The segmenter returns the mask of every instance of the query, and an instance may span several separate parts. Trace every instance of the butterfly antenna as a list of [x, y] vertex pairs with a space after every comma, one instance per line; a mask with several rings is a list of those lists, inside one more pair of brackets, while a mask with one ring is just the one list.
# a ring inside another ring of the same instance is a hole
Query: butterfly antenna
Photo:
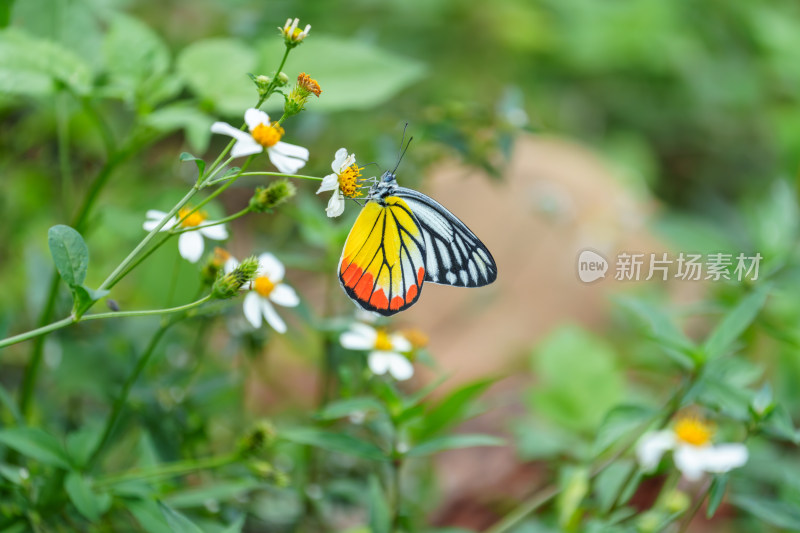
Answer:
[[410, 137], [408, 142], [399, 157], [396, 165], [391, 174], [395, 174], [399, 166], [401, 161], [409, 147], [411, 142], [413, 139], [413, 137]]

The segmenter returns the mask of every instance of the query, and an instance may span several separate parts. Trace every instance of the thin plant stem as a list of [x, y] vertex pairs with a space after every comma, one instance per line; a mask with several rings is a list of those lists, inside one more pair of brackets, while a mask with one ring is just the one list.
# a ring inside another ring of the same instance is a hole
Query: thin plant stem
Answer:
[[[66, 318], [26, 332], [21, 334], [0, 340], [0, 349], [27, 340], [45, 335], [45, 334], [65, 327], [74, 323], [75, 319], [71, 316]], [[21, 403], [20, 407], [24, 414], [27, 407], [27, 403]], [[23, 380], [23, 393], [26, 389], [25, 385], [28, 380]], [[26, 376], [31, 375], [35, 375], [35, 371], [31, 373], [26, 373]], [[23, 394], [22, 399], [26, 396]]]
[[197, 460], [181, 461], [149, 469], [129, 471], [121, 474], [114, 475], [98, 478], [95, 482], [95, 487], [105, 487], [135, 480], [147, 480], [168, 477], [180, 476], [202, 470], [214, 469], [232, 464], [242, 459], [238, 452], [225, 455]]
[[177, 320], [171, 320], [163, 323], [151, 338], [145, 350], [139, 359], [134, 370], [128, 377], [123, 385], [122, 389], [114, 404], [111, 412], [105, 424], [102, 435], [97, 445], [92, 453], [88, 462], [90, 466], [96, 462], [106, 445], [117, 424], [127, 400], [132, 387], [139, 377], [150, 360], [159, 342], [170, 326], [177, 322]]
[[695, 516], [701, 508], [703, 503], [708, 495], [711, 485], [711, 481], [710, 479], [705, 482], [704, 486], [700, 489], [696, 495], [694, 503], [687, 513], [677, 533], [685, 533], [688, 529]]
[[324, 179], [319, 177], [306, 175], [286, 174], [278, 172], [265, 172], [255, 171], [253, 172], [245, 172], [240, 175], [243, 176], [267, 176], [282, 177], [302, 179], [318, 181], [322, 181]]

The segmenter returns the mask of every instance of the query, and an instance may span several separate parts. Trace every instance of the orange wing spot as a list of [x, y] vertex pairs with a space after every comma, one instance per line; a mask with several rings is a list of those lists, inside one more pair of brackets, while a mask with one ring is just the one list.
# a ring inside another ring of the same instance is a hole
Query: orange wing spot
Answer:
[[353, 265], [352, 264], [351, 258], [347, 257], [342, 259], [340, 266], [340, 274], [344, 274], [348, 267]]
[[418, 293], [418, 291], [417, 286], [413, 285], [407, 290], [405, 302], [409, 304], [413, 302]]
[[371, 273], [366, 273], [361, 279], [355, 287], [354, 291], [357, 297], [362, 301], [367, 302], [371, 296], [373, 285], [373, 277]]
[[342, 275], [342, 279], [345, 285], [352, 287], [355, 283], [355, 281], [361, 277], [362, 271], [356, 264], [351, 264]]
[[399, 296], [396, 296], [392, 298], [390, 305], [390, 309], [394, 310], [398, 310], [403, 306], [404, 302], [403, 298]]
[[423, 282], [425, 274], [425, 270], [422, 266], [418, 269], [417, 280], [418, 281], [417, 285], [421, 286]]
[[377, 289], [372, 295], [368, 303], [379, 309], [388, 309], [389, 303], [385, 293], [383, 289]]

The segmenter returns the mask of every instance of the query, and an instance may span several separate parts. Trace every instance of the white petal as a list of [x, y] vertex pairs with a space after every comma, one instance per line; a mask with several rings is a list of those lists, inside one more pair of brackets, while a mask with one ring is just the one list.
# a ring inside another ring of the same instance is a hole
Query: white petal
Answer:
[[342, 165], [346, 159], [348, 155], [347, 148], [341, 148], [336, 151], [334, 159], [331, 166], [332, 170], [336, 173], [339, 173]]
[[272, 149], [268, 149], [268, 155], [270, 160], [279, 172], [286, 174], [294, 174], [305, 165], [305, 162], [301, 160], [288, 157]]
[[721, 444], [705, 448], [703, 452], [704, 470], [713, 473], [723, 473], [742, 466], [748, 461], [748, 451], [745, 445], [738, 443], [731, 443], [729, 444]]
[[285, 156], [303, 160], [304, 162], [308, 160], [309, 156], [309, 150], [302, 146], [290, 144], [285, 142], [279, 141], [271, 149]]
[[[206, 237], [213, 240], [224, 240], [228, 238], [228, 233], [224, 224], [220, 224], [216, 225], [202, 228], [199, 231]], [[208, 221], [209, 223], [214, 221]]]
[[[167, 215], [165, 212], [157, 210], [148, 210], [146, 214], [147, 219], [143, 224], [143, 229], [146, 231], [151, 231], [155, 229]], [[174, 227], [177, 222], [177, 217], [172, 217], [163, 226], [160, 231], [166, 231]]]
[[202, 256], [204, 248], [204, 242], [200, 233], [196, 231], [181, 233], [178, 240], [179, 252], [182, 257], [195, 264]]
[[393, 349], [399, 352], [408, 352], [412, 350], [413, 346], [406, 338], [399, 334], [391, 334], [390, 339]]
[[270, 300], [279, 305], [286, 307], [296, 307], [299, 303], [299, 297], [293, 288], [283, 283], [278, 283], [273, 289], [269, 296]]
[[268, 277], [271, 282], [277, 284], [283, 279], [285, 272], [283, 264], [271, 253], [263, 253], [258, 258], [259, 266], [257, 274]]
[[287, 329], [285, 323], [278, 314], [268, 300], [261, 298], [260, 301], [262, 307], [262, 311], [266, 320], [274, 330], [280, 333], [285, 333]]
[[317, 194], [327, 191], [335, 190], [339, 188], [338, 178], [338, 174], [329, 174], [323, 178], [320, 186], [316, 193]]
[[345, 208], [345, 200], [342, 191], [337, 189], [338, 190], [334, 191], [328, 203], [326, 208], [326, 212], [327, 216], [331, 218], [340, 216], [343, 212]]
[[246, 110], [244, 116], [244, 120], [248, 128], [252, 132], [259, 124], [269, 125], [270, 123], [269, 116], [264, 112], [260, 110], [254, 108], [250, 108]]
[[399, 381], [407, 380], [413, 376], [414, 370], [412, 363], [405, 357], [396, 353], [390, 353], [391, 356], [389, 360], [389, 371], [392, 376]]
[[165, 217], [166, 217], [167, 213], [162, 211], [158, 210], [151, 209], [146, 212], [146, 218], [148, 219], [152, 219], [158, 221], [159, 221]]
[[706, 468], [706, 450], [711, 447], [701, 447], [689, 445], [679, 445], [676, 449], [673, 456], [676, 466], [687, 480], [692, 481], [696, 481], [701, 478]]
[[240, 263], [236, 258], [230, 257], [223, 266], [223, 272], [226, 274], [230, 273], [238, 267]]
[[668, 430], [646, 433], [638, 443], [636, 449], [637, 460], [645, 472], [654, 470], [657, 466], [665, 452], [675, 447], [675, 437], [673, 432]]
[[364, 324], [354, 323], [351, 326], [349, 331], [343, 333], [340, 337], [340, 343], [344, 348], [352, 350], [366, 350], [374, 348], [377, 333], [375, 329]]
[[392, 353], [383, 351], [372, 351], [368, 357], [368, 365], [373, 374], [382, 375], [386, 373], [389, 369], [391, 364], [391, 359]]
[[211, 127], [212, 133], [224, 134], [232, 137], [237, 140], [231, 151], [232, 157], [238, 157], [256, 154], [263, 151], [263, 147], [255, 141], [251, 135], [224, 122], [215, 122]]
[[243, 310], [245, 317], [254, 328], [259, 328], [262, 322], [261, 301], [261, 297], [255, 292], [250, 292], [244, 297]]

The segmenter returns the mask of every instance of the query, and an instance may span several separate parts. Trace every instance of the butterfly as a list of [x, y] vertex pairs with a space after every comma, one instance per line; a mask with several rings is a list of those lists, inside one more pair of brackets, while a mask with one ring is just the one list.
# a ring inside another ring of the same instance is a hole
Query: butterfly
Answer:
[[338, 267], [339, 280], [346, 294], [363, 309], [390, 316], [408, 308], [418, 300], [425, 282], [462, 287], [480, 287], [494, 282], [497, 276], [496, 264], [489, 250], [465, 224], [435, 200], [417, 191], [399, 186], [394, 171], [386, 171], [370, 188], [366, 196], [366, 201], [347, 238]]

